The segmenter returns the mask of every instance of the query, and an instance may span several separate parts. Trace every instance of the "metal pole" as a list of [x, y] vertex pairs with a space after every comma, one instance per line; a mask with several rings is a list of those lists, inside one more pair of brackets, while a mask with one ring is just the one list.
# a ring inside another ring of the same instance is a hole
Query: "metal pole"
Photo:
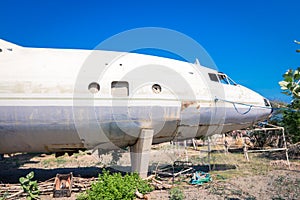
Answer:
[[209, 171], [211, 171], [210, 157], [211, 155], [211, 144], [209, 135], [207, 139], [208, 143], [208, 159]]
[[244, 148], [243, 147], [244, 155], [246, 160], [249, 161], [248, 152], [247, 151], [247, 147], [245, 143], [246, 142], [242, 142], [245, 144], [243, 144]]
[[290, 169], [290, 165], [288, 153], [288, 150], [285, 137], [285, 132], [283, 126], [282, 128], [283, 138], [284, 146], [286, 153], [286, 157], [289, 169]]
[[187, 144], [187, 140], [184, 140], [184, 145], [185, 155], [185, 159], [188, 163], [188, 157]]

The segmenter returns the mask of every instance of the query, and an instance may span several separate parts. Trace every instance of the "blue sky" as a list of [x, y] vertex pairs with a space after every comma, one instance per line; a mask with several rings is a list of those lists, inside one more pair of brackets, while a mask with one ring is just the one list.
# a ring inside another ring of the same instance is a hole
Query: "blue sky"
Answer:
[[0, 4], [0, 38], [25, 46], [39, 47], [92, 49], [100, 42], [120, 32], [130, 29], [142, 27], [162, 27], [172, 29], [183, 33], [191, 37], [204, 47], [217, 65], [219, 70], [225, 72], [238, 83], [246, 86], [260, 93], [270, 99], [283, 100], [288, 101], [287, 97], [281, 93], [278, 83], [282, 78], [282, 74], [289, 68], [297, 68], [300, 63], [300, 54], [294, 53], [298, 46], [292, 42], [296, 39], [300, 40], [300, 0], [268, 0], [264, 1], [258, 0], [245, 1], [235, 0], [186, 0], [182, 1], [170, 0], [112, 0], [108, 1], [74, 0], [12, 0], [8, 1], [2, 0]]

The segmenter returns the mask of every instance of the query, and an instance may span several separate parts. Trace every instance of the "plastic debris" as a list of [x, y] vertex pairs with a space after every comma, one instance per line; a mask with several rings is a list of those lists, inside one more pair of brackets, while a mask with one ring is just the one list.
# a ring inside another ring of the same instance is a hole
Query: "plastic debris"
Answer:
[[190, 181], [190, 184], [197, 185], [203, 185], [201, 184], [206, 183], [212, 181], [212, 179], [209, 173], [207, 173], [200, 171], [198, 171], [194, 173]]

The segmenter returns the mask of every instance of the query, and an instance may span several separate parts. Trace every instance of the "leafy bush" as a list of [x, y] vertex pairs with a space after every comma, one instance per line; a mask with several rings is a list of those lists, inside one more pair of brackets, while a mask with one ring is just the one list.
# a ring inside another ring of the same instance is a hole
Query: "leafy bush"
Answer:
[[137, 189], [141, 194], [145, 194], [153, 190], [153, 187], [149, 185], [147, 181], [142, 180], [137, 173], [126, 174], [125, 176], [122, 176], [121, 173], [114, 173], [112, 174], [108, 171], [104, 170], [102, 174], [99, 174], [99, 178], [98, 181], [92, 184], [91, 189], [81, 194], [76, 198], [79, 200], [94, 200], [98, 199], [107, 200], [133, 200], [135, 197], [135, 193]]
[[34, 172], [32, 171], [24, 177], [20, 177], [19, 180], [20, 183], [22, 188], [23, 188], [24, 192], [25, 192], [30, 196], [27, 196], [27, 199], [31, 200], [33, 199], [37, 199], [40, 191], [39, 191], [37, 183], [37, 181], [32, 181], [32, 180], [34, 177]]
[[288, 108], [292, 109], [290, 110], [285, 110], [283, 114], [283, 121], [282, 121], [286, 131], [286, 133], [290, 140], [294, 143], [296, 143], [300, 141], [300, 99], [296, 99], [288, 105]]
[[174, 189], [173, 187], [170, 191], [170, 200], [182, 200], [184, 197], [184, 195], [181, 189], [176, 187]]

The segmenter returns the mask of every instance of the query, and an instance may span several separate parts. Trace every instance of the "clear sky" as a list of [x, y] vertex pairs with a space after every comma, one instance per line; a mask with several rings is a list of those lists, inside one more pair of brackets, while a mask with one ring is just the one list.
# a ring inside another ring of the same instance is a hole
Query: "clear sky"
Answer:
[[98, 43], [120, 32], [130, 29], [142, 27], [160, 27], [172, 29], [183, 33], [191, 37], [202, 45], [206, 49], [217, 65], [219, 70], [226, 73], [235, 81], [256, 91], [272, 100], [289, 100], [281, 92], [278, 83], [282, 78], [282, 74], [289, 68], [297, 68], [300, 64], [300, 54], [294, 53], [299, 46], [292, 42], [296, 39], [300, 41], [300, 0], [294, 0], [208, 0], [94, 0], [8, 0], [0, 0], [0, 38], [25, 46], [37, 47], [93, 49]]

